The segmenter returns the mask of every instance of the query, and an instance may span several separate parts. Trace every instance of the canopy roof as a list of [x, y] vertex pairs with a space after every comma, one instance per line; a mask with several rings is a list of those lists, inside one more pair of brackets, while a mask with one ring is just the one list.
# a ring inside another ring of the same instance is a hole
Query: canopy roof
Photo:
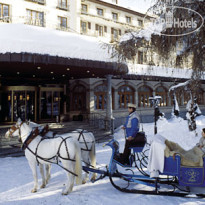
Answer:
[[107, 49], [102, 49], [103, 43], [99, 42], [97, 38], [85, 36], [77, 34], [33, 26], [31, 26], [20, 24], [2, 24], [0, 27], [0, 66], [1, 64], [0, 75], [1, 78], [16, 77], [38, 78], [55, 79], [59, 78], [59, 79], [68, 77], [71, 78], [96, 77], [103, 77], [108, 74], [118, 75], [127, 73], [128, 71], [127, 65], [117, 63], [117, 59], [112, 58]]

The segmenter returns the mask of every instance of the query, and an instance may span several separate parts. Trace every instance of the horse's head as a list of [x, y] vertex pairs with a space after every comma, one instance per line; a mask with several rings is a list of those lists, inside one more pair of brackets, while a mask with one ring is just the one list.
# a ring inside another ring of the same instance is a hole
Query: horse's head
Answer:
[[10, 127], [12, 128], [9, 128], [7, 132], [5, 133], [5, 137], [8, 138], [19, 136], [20, 136], [20, 128], [22, 124], [22, 122], [20, 119], [19, 121], [20, 117], [17, 121], [18, 122], [14, 125]]
[[19, 120], [18, 120], [16, 124], [14, 125], [6, 132], [5, 137], [8, 138], [14, 137], [18, 136], [19, 137], [18, 140], [22, 142], [23, 141], [25, 140], [27, 136], [31, 133], [32, 129], [29, 125], [26, 124], [28, 123], [23, 122]]

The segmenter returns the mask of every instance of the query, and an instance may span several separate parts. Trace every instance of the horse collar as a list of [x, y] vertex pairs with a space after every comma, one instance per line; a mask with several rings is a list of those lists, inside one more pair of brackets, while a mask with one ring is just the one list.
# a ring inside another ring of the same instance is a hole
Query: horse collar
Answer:
[[37, 127], [34, 131], [32, 131], [25, 141], [22, 146], [22, 150], [25, 150], [28, 146], [36, 137], [37, 136], [39, 135], [39, 131]]

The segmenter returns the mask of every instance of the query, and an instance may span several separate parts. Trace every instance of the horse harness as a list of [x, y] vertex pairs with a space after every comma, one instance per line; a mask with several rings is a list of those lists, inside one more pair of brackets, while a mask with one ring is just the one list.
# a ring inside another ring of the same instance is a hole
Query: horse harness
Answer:
[[[78, 139], [79, 143], [84, 143], [86, 147], [87, 148], [81, 148], [82, 151], [89, 151], [90, 153], [91, 149], [88, 148], [88, 144], [87, 145], [88, 141], [87, 143], [85, 139], [84, 133], [88, 133], [89, 132], [84, 132], [86, 131], [82, 129], [81, 131], [75, 130], [77, 131], [73, 131], [79, 133], [79, 135]], [[47, 125], [45, 126], [44, 127], [39, 134], [40, 135], [43, 137], [49, 132], [49, 126]], [[54, 139], [56, 134], [54, 133], [53, 133], [53, 137]], [[80, 139], [83, 138], [83, 142], [80, 142]], [[88, 143], [93, 143], [95, 141], [92, 141]]]
[[[43, 137], [45, 137], [46, 134], [50, 131], [49, 128], [48, 124], [45, 126], [44, 127], [40, 132], [39, 135]], [[52, 138], [54, 138], [56, 134], [56, 133], [53, 132], [53, 134]], [[50, 138], [51, 138], [51, 137], [50, 136]]]
[[36, 138], [37, 135], [38, 137], [39, 133], [39, 132], [38, 128], [35, 128], [35, 130], [33, 130], [27, 138], [22, 145], [21, 149], [24, 150], [25, 150], [32, 141], [32, 140]]
[[[31, 132], [23, 144], [22, 148], [23, 150], [28, 149], [32, 154], [36, 156], [36, 160], [39, 166], [39, 159], [40, 159], [46, 162], [56, 164], [68, 172], [77, 177], [78, 175], [59, 164], [59, 158], [65, 160], [67, 160], [75, 162], [76, 160], [70, 158], [66, 141], [69, 138], [71, 138], [71, 136], [64, 138], [63, 138], [60, 136], [59, 136], [62, 140], [60, 144], [56, 155], [50, 158], [44, 158], [40, 156], [37, 155], [38, 148], [41, 142], [46, 139], [50, 139], [48, 138], [42, 137], [40, 141], [39, 141], [37, 146], [35, 152], [34, 151], [30, 149], [28, 145], [32, 142], [32, 140], [36, 138], [39, 134], [38, 128], [37, 128], [33, 131], [31, 131]], [[21, 127], [24, 122], [23, 122], [18, 126], [13, 126], [10, 128], [12, 131], [9, 130], [9, 135], [12, 135], [18, 128], [19, 130], [19, 136], [21, 139]], [[62, 157], [60, 154], [60, 149], [64, 142], [68, 158]], [[50, 161], [53, 160], [57, 162]], [[52, 139], [54, 138], [49, 138]]]
[[[65, 138], [63, 138], [59, 136], [62, 140], [60, 144], [57, 152], [55, 156], [48, 158], [44, 158], [40, 156], [37, 154], [40, 143], [44, 140], [48, 139], [49, 140], [54, 138], [41, 138], [41, 139], [38, 143], [36, 147], [36, 148], [35, 152], [28, 147], [28, 146], [26, 147], [32, 154], [36, 156], [36, 160], [39, 166], [39, 163], [40, 165], [39, 159], [49, 163], [55, 164], [59, 166], [68, 172], [77, 177], [78, 175], [62, 166], [63, 165], [59, 164], [59, 159], [67, 160], [69, 161], [76, 162], [76, 160], [72, 159], [71, 159], [69, 154], [66, 140], [69, 138], [71, 138], [70, 136]], [[60, 155], [60, 151], [61, 147], [64, 143], [65, 145], [65, 146], [67, 154], [67, 158], [63, 157]]]
[[[80, 149], [84, 151], [89, 151], [90, 153], [91, 149], [88, 148], [88, 144], [87, 145], [88, 141], [87, 143], [85, 139], [84, 133], [90, 133], [88, 131], [84, 132], [86, 131], [82, 129], [81, 131], [75, 130], [77, 131], [74, 131], [79, 133], [79, 135], [78, 139], [79, 143], [84, 143], [86, 147], [86, 149], [82, 148]], [[80, 142], [80, 139], [83, 138], [83, 142]], [[95, 141], [92, 141], [88, 143], [93, 143]]]
[[[82, 129], [80, 132], [79, 130], [73, 131], [79, 133], [79, 135], [78, 139], [79, 143], [84, 143], [86, 147], [87, 148], [81, 148], [81, 150], [85, 151], [89, 151], [90, 153], [91, 149], [88, 148], [88, 144], [86, 143], [92, 143], [95, 141], [87, 142], [86, 142], [85, 138], [84, 133], [90, 133]], [[39, 134], [43, 137], [49, 132], [49, 127], [50, 126], [46, 125]], [[80, 142], [80, 139], [83, 138], [83, 142]], [[55, 138], [55, 133], [53, 133], [53, 138]], [[60, 136], [59, 134], [58, 137]]]

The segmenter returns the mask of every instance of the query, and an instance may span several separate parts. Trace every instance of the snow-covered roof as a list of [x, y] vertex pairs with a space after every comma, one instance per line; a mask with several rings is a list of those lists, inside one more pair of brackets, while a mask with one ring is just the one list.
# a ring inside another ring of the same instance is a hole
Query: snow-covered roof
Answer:
[[6, 52], [15, 53], [29, 53], [44, 54], [52, 56], [57, 56], [69, 58], [73, 58], [90, 60], [97, 61], [109, 62], [116, 61], [115, 59], [111, 59], [111, 55], [109, 54], [107, 49], [103, 49], [102, 46], [103, 44], [96, 38], [73, 33], [46, 28], [21, 24], [2, 24], [0, 27], [0, 53], [8, 53]]
[[[164, 77], [177, 78], [190, 79], [192, 74], [192, 69], [179, 68], [175, 68], [159, 66], [154, 66], [138, 64], [132, 64], [130, 63], [128, 64], [129, 74], [134, 75], [154, 76], [159, 77]], [[204, 79], [203, 75], [202, 78]]]
[[[153, 0], [118, 0], [118, 1], [117, 5], [128, 9], [142, 13], [146, 13], [149, 8], [150, 8], [153, 3]], [[112, 0], [100, 0], [103, 1], [114, 4], [116, 5]]]

